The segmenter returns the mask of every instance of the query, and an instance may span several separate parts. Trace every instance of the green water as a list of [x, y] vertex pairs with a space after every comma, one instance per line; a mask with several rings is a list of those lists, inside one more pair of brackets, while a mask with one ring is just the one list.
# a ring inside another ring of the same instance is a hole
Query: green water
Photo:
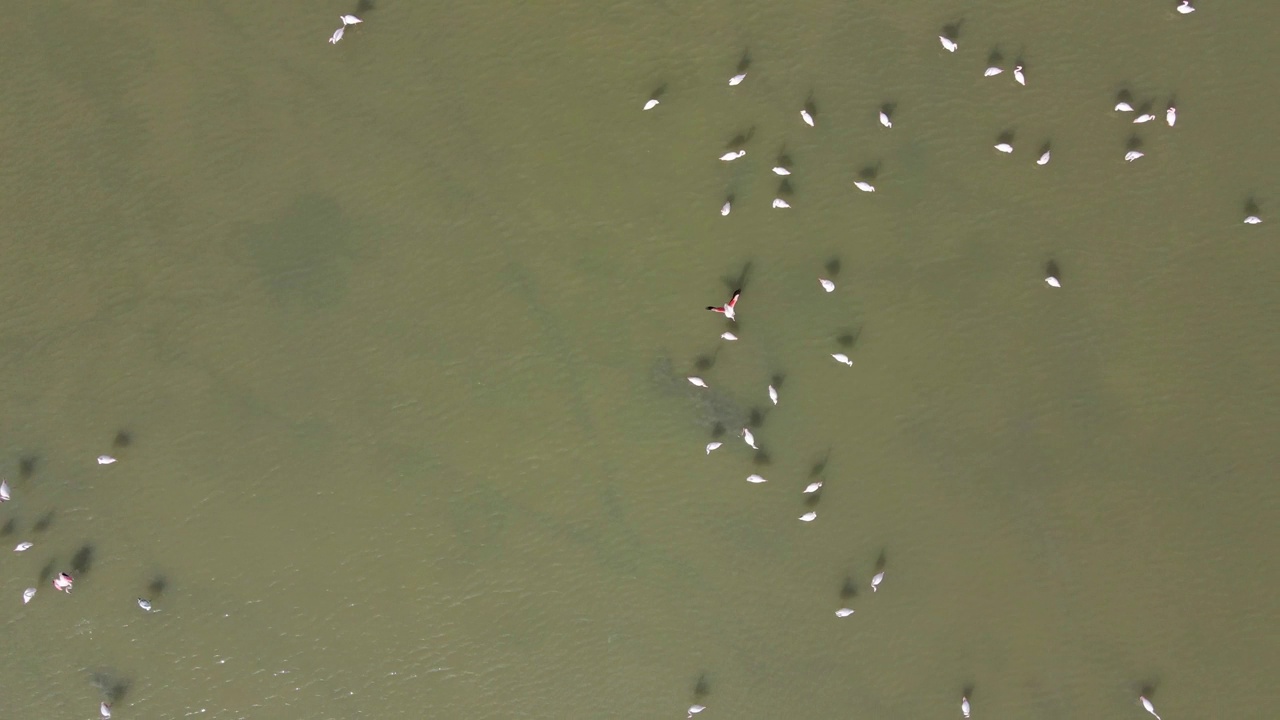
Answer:
[[[1167, 2], [679, 2], [377, 3], [336, 47], [324, 42], [349, 7], [303, 3], [8, 3], [5, 18], [0, 195], [0, 445], [14, 498], [0, 509], [0, 718], [82, 718], [113, 695], [116, 718], [678, 718], [697, 699], [705, 719], [958, 717], [962, 687], [973, 685], [974, 718], [1144, 718], [1135, 696], [1148, 683], [1163, 718], [1269, 718], [1280, 697], [1280, 541], [1277, 235], [1279, 4], [1208, 1], [1184, 18]], [[1122, 87], [1157, 109], [1176, 96], [1180, 123], [1136, 126], [1109, 110]], [[734, 344], [716, 338], [729, 325], [700, 308], [722, 302], [746, 270]], [[1025, 63], [1029, 86], [981, 75], [993, 46]], [[790, 210], [771, 210], [778, 153], [792, 159]], [[824, 460], [817, 522], [801, 524], [802, 489]], [[41, 574], [80, 567], [73, 595], [57, 594]], [[960, 20], [959, 53], [941, 51], [939, 29]], [[878, 165], [874, 196], [852, 189], [859, 169]], [[754, 416], [760, 459], [732, 434]], [[715, 160], [740, 133], [749, 155], [729, 165]], [[1041, 281], [1048, 259], [1062, 266], [1062, 290]], [[892, 131], [875, 121], [881, 103], [895, 104]], [[1015, 133], [1012, 156], [991, 149], [1003, 131]], [[868, 582], [882, 556], [887, 579], [874, 595]], [[1147, 157], [1120, 160], [1135, 132]], [[817, 108], [815, 129], [797, 116], [807, 98]], [[666, 85], [659, 108], [640, 111], [651, 90]], [[1265, 223], [1240, 223], [1253, 196]], [[748, 80], [726, 84], [747, 51]], [[817, 287], [835, 259], [835, 294]], [[771, 377], [781, 376], [777, 408], [765, 396]], [[703, 453], [719, 425], [725, 447]], [[1053, 162], [1032, 163], [1047, 140]]]

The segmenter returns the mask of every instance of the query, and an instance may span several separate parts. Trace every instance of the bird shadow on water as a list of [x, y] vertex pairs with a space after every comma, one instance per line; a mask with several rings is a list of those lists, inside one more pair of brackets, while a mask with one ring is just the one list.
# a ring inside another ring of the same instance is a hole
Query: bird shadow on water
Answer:
[[1011, 144], [1015, 138], [1015, 132], [1011, 129], [1006, 129], [997, 137], [997, 143], [1004, 144]]
[[702, 672], [695, 683], [693, 692], [695, 699], [702, 699], [708, 696], [711, 690], [711, 685], [707, 672]]
[[878, 161], [875, 163], [864, 167], [858, 172], [859, 179], [867, 181], [872, 181], [877, 178], [881, 168], [882, 163]]
[[748, 427], [755, 428], [759, 428], [764, 425], [768, 415], [768, 409], [759, 406], [755, 406], [750, 409], [748, 416]]
[[1244, 206], [1244, 211], [1247, 216], [1254, 216], [1258, 215], [1260, 208], [1256, 200], [1252, 195], [1246, 199]]
[[787, 376], [783, 373], [774, 373], [770, 379], [770, 384], [776, 389], [780, 390], [783, 386]]
[[844, 580], [840, 592], [840, 597], [845, 601], [855, 598], [858, 594], [858, 590], [856, 582], [852, 575], [847, 575]]
[[7, 537], [13, 535], [16, 531], [17, 523], [16, 518], [9, 518], [0, 528], [0, 537]]
[[975, 686], [971, 683], [966, 683], [962, 688], [962, 697], [967, 698], [971, 698], [974, 692]]
[[19, 462], [18, 475], [20, 479], [25, 480], [30, 479], [33, 475], [40, 461], [39, 456], [33, 455], [27, 455], [20, 458]]
[[887, 563], [887, 552], [885, 549], [881, 549], [875, 564], [875, 568], [876, 572], [883, 571]]
[[694, 367], [699, 371], [707, 371], [714, 367], [720, 351], [720, 346], [717, 346], [714, 350], [709, 353], [704, 353], [697, 356], [694, 361]]
[[92, 568], [95, 550], [92, 544], [86, 543], [80, 547], [72, 557], [70, 564], [73, 573], [80, 575], [88, 574]]
[[713, 426], [710, 435], [713, 440], [718, 440], [726, 435], [727, 430], [724, 424], [717, 421]]
[[961, 29], [964, 22], [963, 18], [954, 22], [944, 25], [942, 29], [941, 34], [950, 39], [958, 42], [961, 36]]
[[33, 526], [33, 531], [37, 533], [42, 533], [48, 530], [53, 523], [55, 516], [55, 511], [49, 510], [41, 516], [37, 520]]
[[1004, 59], [1002, 54], [997, 46], [992, 48], [988, 55], [987, 62], [989, 67], [999, 65]]
[[753, 463], [758, 466], [768, 466], [772, 464], [772, 459], [767, 450], [763, 448], [757, 449], [753, 458]]
[[739, 150], [751, 140], [755, 132], [755, 127], [753, 126], [744, 133], [740, 133], [732, 138], [726, 145], [726, 149], [734, 151]]
[[824, 268], [828, 275], [833, 278], [838, 277], [841, 269], [841, 259], [837, 256], [833, 256], [824, 264]]
[[131, 680], [119, 677], [115, 673], [108, 671], [96, 671], [91, 674], [90, 683], [100, 692], [109, 704], [115, 704], [121, 702], [126, 697], [131, 686]]
[[38, 574], [38, 582], [41, 584], [51, 579], [53, 575], [55, 565], [57, 561], [56, 558], [48, 561], [41, 569]]
[[752, 268], [752, 262], [746, 262], [737, 276], [726, 276], [722, 277], [722, 281], [727, 288], [732, 292], [738, 291], [746, 287], [748, 275]]
[[853, 349], [856, 345], [859, 339], [861, 332], [861, 328], [856, 328], [845, 332], [836, 337], [836, 341], [842, 348], [849, 349]]
[[376, 9], [375, 4], [373, 0], [359, 0], [356, 5], [355, 12], [358, 15], [362, 15], [367, 14]]
[[825, 472], [831, 453], [831, 448], [828, 448], [822, 457], [811, 466], [809, 474], [810, 479], [821, 476]]
[[147, 587], [148, 592], [153, 598], [157, 598], [163, 595], [169, 584], [167, 577], [163, 574], [156, 574], [148, 584]]
[[121, 449], [129, 447], [132, 443], [133, 439], [131, 433], [126, 430], [119, 430], [113, 438], [112, 446], [116, 449]]
[[663, 83], [652, 91], [650, 95], [650, 99], [660, 99], [665, 93], [668, 87], [666, 83]]
[[1135, 133], [1129, 139], [1126, 145], [1127, 151], [1132, 151], [1140, 149], [1143, 145], [1141, 138]]
[[745, 72], [749, 69], [751, 62], [750, 50], [744, 50], [743, 54], [736, 68], [736, 72], [740, 74]]
[[1150, 679], [1143, 682], [1139, 689], [1139, 695], [1151, 699], [1157, 691], [1159, 685], [1159, 681]]

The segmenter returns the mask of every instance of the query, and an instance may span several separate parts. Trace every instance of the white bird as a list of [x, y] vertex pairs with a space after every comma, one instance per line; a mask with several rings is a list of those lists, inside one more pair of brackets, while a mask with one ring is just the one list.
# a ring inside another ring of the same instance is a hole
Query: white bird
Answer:
[[855, 181], [854, 185], [858, 189], [864, 192], [873, 193], [876, 191], [875, 187], [871, 184], [865, 181]]
[[759, 484], [767, 482], [765, 478], [760, 475], [756, 474], [752, 474], [746, 478], [747, 482], [754, 484]]
[[1003, 71], [1003, 69], [997, 66], [989, 66], [984, 72], [984, 77], [992, 77], [1001, 74]]
[[19, 553], [24, 552], [28, 550], [33, 547], [33, 543], [28, 541], [24, 541], [19, 543], [14, 549], [14, 553]]
[[330, 44], [337, 44], [342, 38], [344, 34], [345, 30], [345, 25], [335, 30], [329, 41]]
[[1262, 222], [1261, 218], [1255, 215], [1250, 215], [1245, 218], [1243, 222], [1246, 224], [1254, 225], [1259, 224]]
[[1013, 72], [1014, 79], [1019, 84], [1026, 87], [1026, 81], [1022, 65], [1015, 65]]
[[823, 481], [816, 481], [807, 485], [804, 491], [803, 490], [804, 494], [811, 494], [817, 491], [823, 487]]
[[879, 120], [882, 126], [886, 128], [892, 128], [893, 126], [892, 122], [889, 116], [884, 110], [879, 113]]
[[688, 713], [687, 718], [692, 718], [693, 716], [702, 712], [707, 708], [699, 704], [694, 704], [688, 708]]
[[1130, 103], [1126, 101], [1120, 101], [1114, 106], [1114, 110], [1118, 112], [1132, 112], [1135, 110]]
[[1195, 8], [1191, 4], [1190, 0], [1182, 0], [1181, 4], [1176, 9], [1179, 14], [1189, 14], [1195, 12]]
[[746, 77], [746, 72], [741, 73], [737, 74], [729, 79], [729, 86], [736, 86], [740, 84]]
[[707, 306], [707, 310], [723, 314], [728, 319], [735, 322], [735, 306], [740, 296], [741, 290], [735, 290], [729, 302], [722, 306]]
[[1155, 115], [1148, 113], [1143, 113], [1134, 118], [1133, 123], [1138, 124], [1149, 122], [1155, 119]]
[[845, 354], [841, 353], [835, 353], [830, 356], [837, 361], [850, 367], [852, 367], [853, 363], [851, 359]]
[[791, 171], [787, 168], [782, 166], [776, 166], [772, 168], [772, 172], [776, 175], [781, 176], [787, 176], [791, 175]]
[[814, 127], [815, 125], [813, 118], [809, 111], [806, 109], [802, 109], [800, 112], [802, 120], [810, 127]]
[[1131, 150], [1125, 153], [1124, 158], [1126, 162], [1132, 162], [1144, 156], [1143, 152], [1136, 150]]
[[1036, 161], [1036, 165], [1045, 165], [1049, 162], [1051, 157], [1051, 153], [1049, 150], [1045, 150]]
[[70, 575], [64, 572], [58, 574], [52, 581], [53, 586], [57, 589], [66, 593], [70, 593], [73, 586], [74, 578]]
[[694, 376], [690, 376], [686, 378], [688, 382], [697, 387], [708, 388], [708, 386], [702, 378]]
[[1176, 108], [1171, 102], [1166, 109], [1166, 122], [1169, 127], [1175, 127], [1177, 116]]
[[719, 336], [726, 341], [735, 341], [739, 339], [734, 333], [726, 331]]
[[994, 148], [1000, 152], [1008, 154], [1013, 152], [1013, 146], [1009, 143], [1003, 142], [995, 145]]
[[30, 602], [37, 592], [37, 588], [27, 588], [23, 593], [23, 603], [26, 604]]
[[820, 285], [825, 292], [830, 293], [834, 291], [836, 286], [834, 282], [828, 279], [823, 278], [819, 278]]
[[804, 522], [811, 522], [816, 519], [817, 515], [815, 511], [811, 511], [806, 513], [799, 517], [800, 520]]
[[874, 575], [871, 581], [871, 588], [873, 592], [876, 592], [884, 577], [884, 573], [885, 572], [881, 571]]
[[100, 713], [101, 717], [105, 720], [109, 720], [112, 715], [109, 703], [105, 702], [100, 702]]
[[10, 489], [6, 481], [0, 481], [0, 503], [6, 502], [11, 499]]
[[971, 707], [967, 696], [962, 696], [962, 701], [961, 706], [962, 714], [964, 718], [970, 718]]
[[647, 100], [642, 109], [646, 111], [652, 109], [660, 104], [659, 100], [656, 98], [652, 98]]
[[855, 611], [853, 609], [845, 607], [846, 608], [841, 608], [835, 611], [835, 615], [840, 618], [844, 618], [854, 614]]
[[945, 36], [940, 35], [939, 39], [943, 47], [949, 52], [955, 53], [958, 48], [958, 44]]
[[1140, 702], [1144, 709], [1152, 715], [1158, 720], [1160, 720], [1160, 717], [1157, 713], [1151, 701], [1144, 696], [1139, 697]]
[[722, 216], [726, 216], [730, 214], [732, 202], [730, 200], [726, 200], [722, 206], [720, 212]]
[[1061, 287], [1059, 279], [1055, 276], [1051, 274], [1045, 277], [1045, 281], [1047, 285], [1053, 288], [1059, 288]]
[[742, 432], [742, 436], [746, 444], [753, 449], [758, 449], [755, 443], [753, 434], [751, 432], [748, 428], [743, 428]]
[[776, 209], [787, 209], [791, 207], [789, 203], [784, 199], [779, 197], [772, 200], [772, 207]]
[[706, 454], [709, 455], [713, 451], [721, 447], [722, 443], [717, 441], [713, 441], [706, 445]]
[[770, 399], [775, 407], [778, 403], [778, 393], [776, 389], [773, 385], [768, 385], [768, 394]]
[[140, 608], [147, 612], [153, 612], [153, 607], [149, 600], [140, 597], [135, 600]]
[[344, 15], [340, 18], [344, 26], [359, 24], [363, 22], [363, 20], [353, 15], [347, 14], [349, 15]]
[[100, 455], [96, 459], [97, 464], [102, 465], [109, 465], [117, 462], [117, 459], [111, 456], [107, 455]]
[[725, 153], [719, 159], [725, 162], [730, 162], [745, 156], [746, 152], [745, 150], [738, 150]]

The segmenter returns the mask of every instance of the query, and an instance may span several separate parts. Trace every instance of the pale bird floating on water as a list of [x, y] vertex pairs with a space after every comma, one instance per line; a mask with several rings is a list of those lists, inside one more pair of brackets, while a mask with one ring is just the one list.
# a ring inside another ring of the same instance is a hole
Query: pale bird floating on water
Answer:
[[862, 180], [854, 182], [855, 187], [861, 191], [870, 193], [874, 193], [876, 190], [874, 186], [870, 183]]
[[745, 156], [746, 152], [745, 150], [738, 150], [725, 153], [719, 159], [725, 162], [730, 162]]
[[652, 109], [660, 104], [660, 101], [656, 98], [651, 98], [643, 105], [643, 110], [647, 111]]
[[736, 86], [740, 84], [745, 78], [747, 74], [745, 71], [741, 73], [737, 74], [729, 79], [729, 86]]
[[74, 577], [64, 572], [60, 572], [52, 581], [53, 587], [58, 590], [62, 591], [66, 593], [70, 593], [72, 589], [74, 581]]
[[759, 450], [755, 443], [753, 435], [749, 429], [744, 427], [741, 433], [745, 443], [753, 449]]
[[958, 48], [958, 44], [954, 41], [944, 35], [939, 35], [939, 39], [943, 47], [949, 52], [955, 53]]
[[772, 207], [776, 209], [788, 209], [792, 206], [784, 199], [780, 197], [776, 197], [772, 202]]
[[101, 702], [99, 708], [101, 717], [105, 720], [110, 720], [111, 716], [112, 716], [110, 703], [105, 702]]
[[27, 588], [23, 593], [23, 603], [28, 604], [37, 592], [37, 588]]
[[1262, 221], [1260, 217], [1256, 215], [1250, 215], [1245, 218], [1243, 222], [1247, 224], [1253, 225], [1260, 224]]
[[25, 552], [33, 547], [33, 543], [28, 541], [23, 541], [16, 545], [13, 552], [18, 553]]
[[783, 166], [779, 165], [772, 168], [772, 172], [776, 175], [781, 176], [787, 176], [791, 175], [791, 171], [787, 168]]
[[739, 339], [734, 333], [726, 331], [719, 336], [726, 341], [735, 341]]
[[102, 465], [109, 465], [117, 462], [117, 459], [111, 456], [107, 455], [100, 455], [96, 459], [97, 464]]
[[721, 447], [723, 443], [716, 441], [714, 441], [707, 444], [705, 449], [707, 456], [713, 451]]
[[1060, 288], [1061, 286], [1059, 279], [1054, 275], [1051, 274], [1045, 277], [1045, 281], [1047, 285], [1053, 288]]
[[720, 213], [723, 216], [727, 216], [731, 213], [732, 200], [726, 200], [722, 206]]
[[1154, 120], [1156, 116], [1153, 114], [1144, 112], [1144, 113], [1138, 115], [1132, 122], [1136, 124], [1140, 124], [1148, 122]]
[[1008, 154], [1013, 152], [1013, 147], [1010, 143], [1002, 142], [995, 145], [994, 144], [994, 148], [1000, 152]]
[[986, 68], [984, 72], [984, 77], [992, 77], [1000, 74], [1003, 72], [1003, 68], [994, 65]]
[[874, 593], [878, 590], [878, 586], [882, 583], [884, 576], [884, 572], [880, 571], [874, 575], [871, 581], [871, 588]]
[[329, 44], [337, 44], [343, 37], [345, 30], [345, 25], [336, 29], [329, 40]]
[[967, 696], [962, 696], [962, 701], [961, 706], [962, 714], [965, 719], [970, 718], [971, 709], [969, 701]]
[[818, 513], [811, 511], [806, 513], [799, 517], [799, 520], [806, 522], [811, 522], [816, 519]]
[[806, 109], [802, 109], [800, 112], [802, 120], [810, 127], [814, 127], [815, 125], [814, 120], [810, 112]]
[[830, 355], [833, 359], [847, 366], [852, 367], [853, 363], [851, 359], [845, 354], [841, 353], [837, 353]]
[[1130, 103], [1121, 99], [1114, 107], [1115, 112], [1134, 112], [1134, 109]]
[[688, 382], [697, 387], [704, 388], [708, 388], [708, 386], [702, 378], [694, 376], [690, 376], [686, 378]]
[[136, 601], [139, 607], [143, 610], [147, 612], [153, 612], [153, 607], [150, 601], [144, 598], [138, 597]]
[[753, 474], [746, 478], [747, 482], [754, 484], [762, 484], [768, 481], [762, 476], [757, 474]]
[[891, 119], [887, 112], [882, 110], [879, 114], [879, 120], [882, 126], [886, 128], [892, 128], [893, 126]]
[[1142, 152], [1137, 150], [1131, 150], [1125, 153], [1124, 158], [1126, 162], [1132, 162], [1146, 155]]
[[1183, 0], [1176, 9], [1179, 14], [1189, 14], [1195, 12], [1195, 8], [1191, 4], [1190, 0]]
[[777, 406], [778, 402], [778, 393], [776, 389], [773, 385], [768, 385], [768, 395], [773, 405]]
[[1160, 716], [1157, 713], [1151, 701], [1144, 696], [1139, 697], [1140, 702], [1144, 709], [1158, 720], [1160, 720]]
[[1049, 150], [1045, 150], [1036, 161], [1036, 165], [1045, 165], [1049, 162], [1051, 157], [1051, 153]]
[[736, 321], [735, 308], [737, 302], [740, 296], [741, 290], [735, 290], [730, 299], [725, 305], [717, 307], [708, 305], [707, 310], [723, 314], [728, 319], [732, 321]]
[[1167, 125], [1170, 127], [1175, 127], [1177, 116], [1177, 111], [1175, 105], [1171, 102], [1167, 107], [1165, 116]]
[[850, 608], [845, 607], [839, 609], [835, 611], [835, 615], [839, 618], [844, 618], [854, 614], [854, 610]]
[[707, 708], [699, 704], [694, 704], [688, 708], [687, 714], [687, 718], [692, 718], [693, 716], [702, 712]]
[[6, 502], [11, 499], [10, 489], [6, 481], [0, 481], [0, 503]]
[[363, 20], [353, 15], [348, 14], [342, 16], [340, 18], [344, 26], [360, 24]]
[[1015, 65], [1013, 72], [1013, 76], [1015, 80], [1019, 85], [1026, 86], [1026, 81], [1022, 65]]
[[825, 292], [830, 293], [834, 291], [836, 286], [834, 282], [828, 279], [824, 278], [819, 278], [820, 285]]
[[803, 492], [806, 494], [811, 494], [820, 490], [823, 486], [823, 481], [816, 481], [807, 485]]

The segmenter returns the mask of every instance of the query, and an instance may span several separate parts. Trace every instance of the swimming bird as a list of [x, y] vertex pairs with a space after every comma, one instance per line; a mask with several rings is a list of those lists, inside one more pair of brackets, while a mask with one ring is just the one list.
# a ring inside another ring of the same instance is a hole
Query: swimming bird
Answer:
[[330, 44], [337, 44], [342, 38], [344, 34], [346, 25], [345, 25], [335, 30], [329, 41]]
[[758, 448], [755, 443], [753, 435], [749, 429], [744, 427], [741, 434], [746, 444], [752, 448], [758, 450]]
[[728, 152], [719, 157], [720, 160], [726, 162], [730, 162], [745, 156], [746, 152], [745, 150], [734, 151]]
[[874, 575], [871, 581], [871, 588], [873, 592], [876, 592], [884, 577], [885, 572], [881, 571]]
[[726, 341], [735, 341], [739, 339], [734, 333], [726, 331], [719, 336]]
[[830, 293], [834, 291], [836, 286], [834, 282], [828, 279], [823, 278], [819, 278], [820, 285], [825, 292]]
[[1247, 224], [1253, 225], [1260, 224], [1262, 221], [1260, 217], [1256, 215], [1250, 215], [1245, 218], [1243, 222]]
[[73, 577], [65, 572], [61, 572], [51, 581], [55, 589], [62, 591], [66, 593], [70, 593], [72, 589], [74, 581]]
[[815, 126], [814, 120], [812, 115], [808, 109], [801, 109], [800, 114], [802, 119], [808, 126], [813, 127]]
[[101, 717], [105, 720], [110, 720], [111, 716], [112, 716], [110, 703], [105, 702], [100, 702], [100, 713]]
[[879, 120], [882, 126], [886, 128], [892, 128], [893, 126], [891, 119], [889, 115], [884, 109], [879, 112]]
[[643, 110], [647, 111], [652, 109], [660, 104], [660, 101], [656, 98], [651, 98], [643, 105]]
[[10, 489], [6, 481], [0, 481], [0, 503], [6, 502], [11, 499]]
[[839, 609], [835, 611], [835, 615], [840, 618], [844, 618], [854, 614], [854, 610], [850, 608], [845, 607]]
[[1026, 82], [1022, 64], [1015, 65], [1013, 75], [1015, 80], [1019, 85], [1026, 86]]
[[938, 36], [941, 43], [945, 50], [954, 53], [958, 48], [958, 44], [953, 40], [943, 35]]
[[147, 612], [153, 612], [153, 607], [149, 600], [140, 597], [135, 600], [140, 608]]
[[97, 464], [102, 465], [109, 465], [117, 462], [117, 459], [111, 456], [107, 455], [100, 455], [96, 459]]
[[994, 148], [1000, 152], [1008, 154], [1013, 152], [1013, 147], [1010, 143], [1002, 142], [995, 145], [994, 144]]
[[28, 604], [31, 600], [37, 593], [37, 589], [33, 587], [24, 590], [23, 597], [23, 603]]
[[722, 443], [717, 441], [713, 441], [706, 445], [706, 454], [709, 455], [712, 451], [717, 449], [721, 447]]
[[1176, 108], [1172, 101], [1167, 106], [1165, 117], [1167, 125], [1170, 127], [1174, 127], [1176, 123], [1176, 115], [1177, 113]]
[[1155, 115], [1150, 113], [1144, 112], [1135, 117], [1132, 122], [1136, 124], [1140, 124], [1144, 123], [1149, 122], [1155, 119]]
[[363, 20], [353, 15], [348, 14], [340, 17], [344, 27], [349, 25], [362, 24]]
[[811, 522], [816, 519], [817, 515], [814, 511], [807, 512], [798, 518], [804, 522]]
[[1059, 279], [1053, 274], [1050, 274], [1045, 277], [1045, 281], [1047, 285], [1053, 288], [1060, 288], [1061, 286]]
[[765, 478], [760, 475], [756, 474], [752, 474], [746, 478], [747, 482], [754, 484], [759, 484], [767, 482]]
[[823, 486], [823, 481], [816, 481], [807, 485], [803, 492], [806, 494], [811, 494], [820, 490]]
[[961, 706], [962, 714], [964, 718], [970, 718], [970, 713], [971, 709], [969, 701], [967, 696], [962, 696], [962, 701]]
[[1050, 150], [1046, 149], [1039, 157], [1036, 162], [1037, 165], [1046, 165], [1050, 161], [1051, 155]]
[[778, 393], [776, 389], [773, 385], [768, 385], [768, 395], [770, 399], [775, 407], [778, 403]]
[[1160, 720], [1160, 716], [1157, 713], [1151, 701], [1144, 696], [1139, 697], [1140, 702], [1144, 709], [1158, 720]]
[[705, 309], [723, 314], [726, 318], [732, 321], [736, 321], [735, 308], [737, 302], [740, 296], [741, 290], [735, 290], [730, 299], [725, 305], [719, 307], [709, 306]]
[[688, 708], [687, 714], [688, 712], [687, 718], [692, 718], [693, 716], [702, 712], [706, 709], [703, 705], [695, 704]]
[[14, 553], [19, 553], [24, 552], [28, 550], [33, 547], [33, 543], [28, 541], [24, 541], [19, 543], [14, 549]]
[[772, 168], [772, 172], [776, 175], [781, 176], [787, 176], [791, 175], [791, 171], [787, 168], [781, 165]]
[[772, 202], [772, 207], [776, 209], [787, 209], [791, 207], [789, 203], [784, 199], [780, 197], [776, 197]]
[[859, 180], [854, 183], [855, 187], [860, 190], [864, 192], [874, 193], [876, 190], [874, 186], [870, 183], [865, 181]]
[[720, 211], [722, 216], [726, 216], [730, 214], [733, 201], [726, 199]]
[[852, 367], [853, 363], [851, 359], [845, 354], [841, 353], [835, 353], [830, 356], [837, 361], [850, 367]]
[[1177, 12], [1181, 14], [1189, 14], [1195, 12], [1195, 8], [1191, 4], [1190, 0], [1182, 0], [1179, 6], [1176, 7]]
[[688, 382], [697, 387], [704, 388], [708, 388], [708, 386], [702, 378], [694, 376], [690, 376], [686, 378]]
[[746, 72], [742, 72], [735, 75], [729, 79], [729, 86], [736, 86], [740, 84], [745, 78], [747, 74]]
[[1137, 150], [1130, 150], [1125, 154], [1124, 158], [1126, 162], [1132, 162], [1146, 155], [1142, 152]]
[[984, 77], [993, 77], [1002, 73], [1004, 69], [998, 66], [993, 65], [986, 68], [984, 72]]
[[1114, 110], [1118, 112], [1132, 112], [1135, 110], [1130, 103], [1124, 100], [1119, 100], [1114, 107]]

